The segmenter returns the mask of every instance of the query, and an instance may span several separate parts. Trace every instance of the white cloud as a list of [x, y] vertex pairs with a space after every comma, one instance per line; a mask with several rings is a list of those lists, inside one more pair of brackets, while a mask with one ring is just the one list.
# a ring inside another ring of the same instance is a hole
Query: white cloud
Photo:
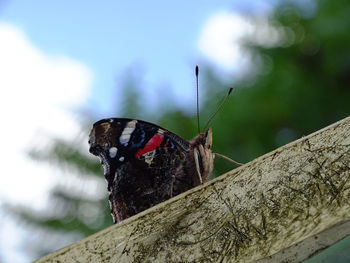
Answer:
[[38, 208], [44, 206], [46, 195], [59, 173], [49, 166], [34, 162], [27, 157], [27, 151], [36, 144], [42, 145], [47, 141], [43, 133], [71, 139], [79, 130], [79, 124], [69, 112], [68, 109], [75, 109], [84, 104], [87, 97], [92, 80], [92, 75], [89, 69], [81, 63], [63, 56], [53, 56], [45, 53], [34, 46], [20, 29], [8, 24], [0, 24], [0, 108], [1, 126], [0, 131], [1, 149], [0, 154], [1, 170], [0, 199], [31, 205]]
[[[203, 28], [199, 41], [199, 49], [210, 63], [214, 64], [222, 78], [228, 77], [230, 81], [235, 74], [235, 79], [244, 78], [248, 73], [251, 81], [255, 81], [254, 75], [259, 74], [266, 74], [271, 68], [271, 63], [268, 63], [268, 57], [262, 57], [256, 54], [251, 53], [250, 49], [245, 47], [248, 41], [252, 44], [266, 48], [279, 47], [285, 47], [291, 45], [296, 40], [292, 30], [279, 24], [275, 21], [270, 21], [268, 14], [264, 14], [254, 17], [242, 17], [233, 13], [223, 12], [215, 15], [208, 20]], [[248, 83], [246, 78], [245, 83]]]
[[208, 20], [204, 26], [199, 39], [199, 49], [208, 59], [224, 69], [231, 70], [239, 69], [242, 65], [246, 63], [246, 59], [242, 51], [241, 43], [242, 39], [252, 33], [253, 27], [247, 20], [235, 14], [226, 12], [222, 12], [215, 15]]

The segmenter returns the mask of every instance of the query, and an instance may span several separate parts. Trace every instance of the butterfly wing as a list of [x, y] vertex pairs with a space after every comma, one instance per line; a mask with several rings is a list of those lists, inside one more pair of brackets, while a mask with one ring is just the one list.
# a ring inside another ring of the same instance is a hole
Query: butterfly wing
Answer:
[[115, 222], [119, 222], [126, 218], [131, 216], [189, 189], [194, 186], [191, 177], [186, 176], [186, 159], [190, 151], [190, 146], [189, 142], [174, 134], [154, 124], [138, 120], [118, 118], [104, 119], [95, 123], [90, 134], [90, 152], [100, 157], [110, 194], [109, 198], [112, 210], [112, 214]]

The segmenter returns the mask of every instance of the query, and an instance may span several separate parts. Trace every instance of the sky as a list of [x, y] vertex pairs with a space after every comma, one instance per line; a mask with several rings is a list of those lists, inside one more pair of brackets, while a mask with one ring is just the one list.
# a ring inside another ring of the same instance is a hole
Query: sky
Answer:
[[[79, 118], [75, 111], [83, 109], [93, 114], [97, 118], [108, 117], [118, 109], [121, 95], [118, 83], [130, 68], [139, 71], [146, 89], [139, 91], [145, 99], [145, 107], [152, 107], [152, 94], [162, 92], [171, 92], [174, 102], [184, 106], [193, 106], [195, 95], [194, 66], [204, 61], [211, 64], [221, 74], [239, 74], [246, 64], [246, 59], [240, 52], [239, 40], [252, 30], [252, 25], [241, 15], [248, 13], [267, 13], [271, 8], [270, 4], [264, 1], [177, 1], [173, 2], [155, 1], [101, 1], [45, 1], [41, 0], [21, 1], [0, 1], [0, 106], [2, 149], [0, 154], [2, 165], [0, 192], [0, 205], [6, 203], [19, 204], [37, 209], [45, 207], [48, 201], [48, 194], [51, 188], [65, 177], [64, 173], [46, 164], [35, 162], [28, 157], [28, 151], [34, 147], [44, 147], [52, 137], [71, 139], [76, 137], [80, 131]], [[26, 262], [31, 259], [26, 253], [21, 240], [32, 233], [17, 227], [17, 223], [4, 213], [0, 206], [0, 211], [3, 215], [0, 220], [0, 262]], [[87, 152], [87, 144], [82, 146]]]

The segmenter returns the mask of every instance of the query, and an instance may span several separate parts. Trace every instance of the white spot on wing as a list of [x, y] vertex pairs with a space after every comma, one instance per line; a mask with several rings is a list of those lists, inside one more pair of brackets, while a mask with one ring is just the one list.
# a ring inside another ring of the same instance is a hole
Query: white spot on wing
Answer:
[[109, 150], [109, 155], [111, 158], [115, 158], [117, 154], [117, 150], [119, 150], [115, 147], [111, 147]]
[[119, 161], [122, 161], [120, 162], [124, 161], [124, 157], [122, 155], [119, 159]]
[[154, 151], [146, 153], [147, 154], [144, 154], [146, 164], [147, 162], [150, 166], [154, 158], [156, 152], [154, 149]]
[[130, 139], [131, 135], [135, 129], [137, 121], [138, 120], [135, 120], [128, 122], [121, 135], [119, 140], [122, 145], [127, 146], [128, 143]]

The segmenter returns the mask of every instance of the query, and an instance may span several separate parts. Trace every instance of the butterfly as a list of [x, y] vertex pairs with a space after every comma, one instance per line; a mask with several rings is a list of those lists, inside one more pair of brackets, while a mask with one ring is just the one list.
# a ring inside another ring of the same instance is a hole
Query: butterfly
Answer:
[[[108, 183], [109, 199], [113, 221], [117, 223], [183, 192], [206, 182], [214, 167], [214, 159], [216, 155], [235, 162], [227, 157], [212, 152], [212, 131], [210, 127], [204, 132], [200, 132], [196, 137], [189, 141], [155, 124], [135, 119], [121, 118], [109, 118], [98, 121], [94, 124], [89, 136], [90, 153], [99, 157], [104, 170], [104, 175]], [[198, 68], [196, 68], [196, 74], [198, 82]], [[219, 108], [224, 104], [225, 99]], [[231, 88], [228, 95], [232, 92]]]
[[198, 134], [193, 140], [187, 141], [173, 133], [152, 123], [133, 119], [119, 118], [102, 119], [95, 123], [89, 136], [90, 152], [100, 158], [108, 184], [109, 198], [113, 218], [115, 223], [119, 222], [127, 218], [205, 182], [213, 170], [215, 155], [211, 152], [212, 142], [212, 130], [210, 129], [203, 133]]

